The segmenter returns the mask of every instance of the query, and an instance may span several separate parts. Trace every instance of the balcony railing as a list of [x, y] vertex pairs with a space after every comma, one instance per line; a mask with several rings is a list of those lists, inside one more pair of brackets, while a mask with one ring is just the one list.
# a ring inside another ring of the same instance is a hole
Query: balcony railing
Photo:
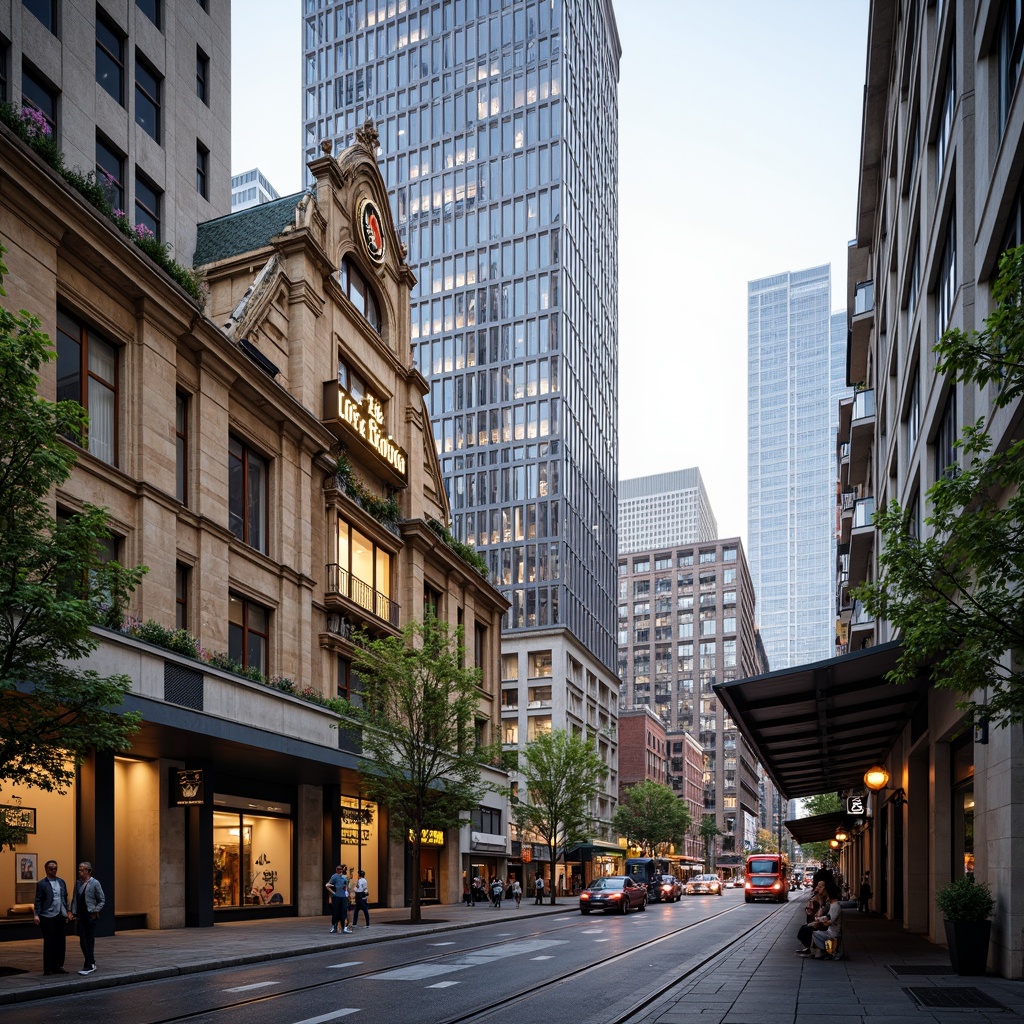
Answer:
[[399, 626], [399, 605], [364, 581], [350, 574], [346, 569], [335, 563], [326, 565], [326, 574], [327, 580], [325, 590], [326, 595], [339, 595], [345, 598], [395, 627]]
[[859, 282], [855, 287], [854, 296], [854, 317], [868, 312], [872, 310], [874, 306], [874, 294], [873, 281]]

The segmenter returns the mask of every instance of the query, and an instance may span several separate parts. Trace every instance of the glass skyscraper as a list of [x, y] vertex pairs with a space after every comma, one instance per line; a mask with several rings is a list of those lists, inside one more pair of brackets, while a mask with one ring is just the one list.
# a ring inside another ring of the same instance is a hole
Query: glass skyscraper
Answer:
[[392, 199], [392, 212], [418, 282], [412, 296], [413, 360], [430, 383], [429, 409], [453, 514], [453, 532], [486, 557], [494, 581], [512, 603], [504, 624], [507, 634], [563, 626], [603, 665], [614, 671], [617, 442], [617, 90], [620, 48], [610, 0], [304, 0], [305, 158], [314, 159], [321, 139], [343, 147], [366, 119], [374, 119], [380, 133], [380, 159]]
[[748, 539], [760, 629], [771, 671], [833, 657], [835, 640], [835, 449], [839, 399], [850, 391], [845, 385], [846, 312], [831, 313], [830, 265], [795, 271], [748, 282]]

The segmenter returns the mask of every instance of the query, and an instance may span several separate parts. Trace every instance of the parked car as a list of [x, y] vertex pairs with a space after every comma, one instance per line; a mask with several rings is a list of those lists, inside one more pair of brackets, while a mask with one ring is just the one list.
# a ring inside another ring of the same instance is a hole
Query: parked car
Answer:
[[626, 914], [631, 909], [645, 910], [647, 902], [647, 889], [626, 876], [611, 876], [595, 879], [588, 888], [582, 891], [579, 898], [581, 914], [587, 915], [593, 910], [611, 911]]
[[688, 881], [686, 885], [685, 891], [687, 895], [700, 894], [707, 894], [722, 895], [722, 883], [719, 877], [714, 874], [703, 874], [695, 876]]
[[648, 887], [648, 900], [667, 902], [677, 902], [681, 899], [682, 891], [682, 886], [679, 880], [673, 875], [664, 874], [658, 876], [654, 882]]
[[743, 888], [744, 884], [744, 880], [742, 876], [734, 876], [728, 884], [733, 888]]

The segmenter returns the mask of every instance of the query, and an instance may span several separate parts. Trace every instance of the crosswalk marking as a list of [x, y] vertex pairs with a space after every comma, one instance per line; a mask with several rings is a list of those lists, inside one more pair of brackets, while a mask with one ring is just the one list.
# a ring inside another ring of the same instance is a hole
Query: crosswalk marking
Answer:
[[453, 986], [458, 984], [461, 982], [453, 981], [444, 981], [426, 987], [433, 989], [441, 989]]
[[567, 944], [566, 940], [555, 940], [540, 939], [514, 941], [486, 949], [452, 953], [449, 962], [433, 962], [416, 964], [384, 971], [370, 976], [371, 980], [421, 981], [434, 976], [448, 974], [476, 967], [489, 967], [504, 958], [537, 953], [546, 948]]

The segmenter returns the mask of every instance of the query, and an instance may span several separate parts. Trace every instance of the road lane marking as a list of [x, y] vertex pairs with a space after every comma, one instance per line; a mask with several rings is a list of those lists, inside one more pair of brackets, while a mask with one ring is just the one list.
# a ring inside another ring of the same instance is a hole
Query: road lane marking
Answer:
[[593, 941], [600, 943], [601, 942], [606, 942], [611, 940], [608, 938], [600, 938]]
[[363, 961], [353, 961], [330, 965], [326, 965], [326, 969], [338, 969], [361, 965]]
[[448, 946], [456, 944], [455, 941], [447, 941], [443, 942], [438, 942], [430, 943], [429, 945], [436, 947]]
[[274, 981], [266, 981], [268, 982], [263, 982], [234, 987], [222, 990], [228, 992], [243, 992], [250, 991], [266, 987], [272, 987], [281, 983]]
[[478, 967], [489, 967], [497, 961], [504, 958], [538, 952], [543, 949], [567, 944], [567, 940], [552, 940], [540, 939], [515, 941], [484, 950], [476, 950], [468, 952], [452, 952], [453, 961], [447, 963], [429, 962], [385, 971], [369, 976], [371, 980], [381, 979], [386, 980], [419, 981], [438, 975], [442, 975]]
[[553, 957], [546, 955], [542, 955], [531, 958], [532, 961], [543, 961], [553, 959]]
[[426, 987], [433, 989], [442, 989], [460, 984], [460, 982], [454, 981], [447, 981], [443, 982], [440, 982]]
[[333, 1012], [296, 1022], [294, 1024], [325, 1024], [325, 1022], [336, 1020], [338, 1018], [359, 1012], [359, 1008], [345, 1008]]

